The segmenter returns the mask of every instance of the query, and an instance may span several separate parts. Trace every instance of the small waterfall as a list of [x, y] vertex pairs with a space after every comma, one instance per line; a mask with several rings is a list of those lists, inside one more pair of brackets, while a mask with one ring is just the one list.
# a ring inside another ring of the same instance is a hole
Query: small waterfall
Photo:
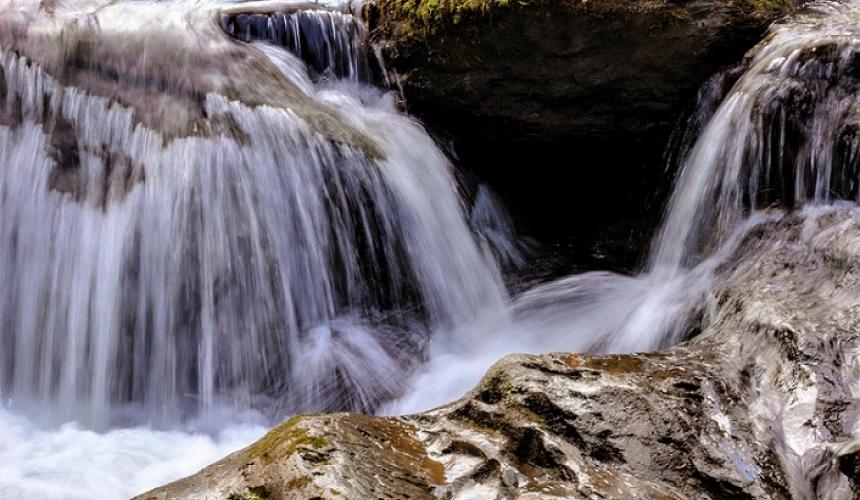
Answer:
[[699, 99], [699, 106], [671, 157], [677, 158], [680, 168], [663, 223], [653, 242], [651, 255], [642, 275], [632, 278], [606, 273], [590, 273], [571, 277], [530, 291], [516, 301], [522, 314], [545, 329], [550, 316], [558, 318], [550, 323], [561, 332], [575, 324], [587, 341], [585, 348], [614, 352], [649, 350], [671, 346], [694, 331], [713, 285], [713, 272], [735, 250], [745, 234], [768, 217], [767, 208], [793, 209], [810, 204], [824, 204], [839, 200], [860, 201], [860, 71], [858, 19], [860, 2], [824, 2], [811, 5], [803, 12], [774, 26], [755, 52], [735, 84], [725, 93], [725, 82], [739, 73], [735, 69], [706, 83]]
[[840, 2], [822, 1], [809, 6], [801, 13], [774, 26], [728, 92], [725, 84], [740, 73], [736, 68], [707, 82], [700, 95], [699, 106], [668, 157], [681, 165], [663, 223], [652, 243], [652, 252], [643, 272], [634, 277], [607, 272], [588, 272], [540, 285], [514, 298], [511, 321], [502, 321], [464, 330], [448, 346], [436, 347], [426, 368], [417, 375], [405, 397], [384, 407], [388, 413], [407, 413], [445, 403], [469, 390], [493, 362], [508, 353], [565, 351], [636, 352], [667, 348], [698, 332], [708, 320], [709, 304], [718, 267], [732, 256], [749, 232], [787, 210], [839, 200], [860, 201], [860, 104], [860, 31], [860, 2], [852, 0]]
[[[372, 410], [382, 401], [397, 396], [431, 332], [477, 321], [484, 315], [505, 309], [505, 293], [498, 267], [471, 230], [448, 160], [419, 125], [396, 111], [391, 96], [358, 83], [360, 34], [344, 28], [358, 25], [340, 13], [307, 12], [280, 16], [301, 44], [291, 48], [329, 77], [344, 76], [338, 85], [317, 88], [298, 59], [270, 45], [238, 43], [204, 20], [208, 10], [195, 2], [91, 3], [90, 23], [81, 26], [81, 12], [31, 12], [80, 35], [60, 51], [60, 62], [37, 35], [6, 41], [0, 60], [0, 213], [0, 275], [6, 285], [0, 293], [0, 394], [16, 408], [49, 412], [53, 420], [74, 419], [99, 428], [119, 423], [130, 407], [135, 421], [167, 426], [221, 406], [262, 409], [277, 417], [303, 411]], [[172, 34], [169, 44], [124, 36], [119, 46], [112, 30], [129, 23], [184, 16], [202, 21]], [[151, 65], [152, 51], [200, 49], [201, 41], [210, 48], [185, 61], [187, 69]], [[248, 66], [233, 79], [228, 70], [211, 73], [208, 65], [227, 55]], [[163, 103], [178, 100], [171, 112], [190, 117], [186, 125], [159, 116]], [[236, 99], [260, 88], [266, 96]], [[289, 91], [279, 102], [271, 96]]]
[[[317, 4], [301, 11], [279, 2], [70, 0], [57, 2], [0, 2], [0, 280], [0, 458], [0, 494], [63, 499], [79, 475], [33, 482], [48, 460], [87, 470], [84, 499], [104, 490], [101, 469], [58, 456], [73, 435], [100, 449], [123, 450], [130, 435], [142, 443], [130, 454], [169, 467], [165, 450], [187, 446], [195, 438], [153, 430], [162, 427], [226, 431], [229, 411], [262, 410], [270, 420], [303, 411], [353, 410], [398, 413], [425, 409], [460, 396], [501, 356], [512, 352], [653, 350], [680, 342], [705, 321], [716, 270], [759, 223], [780, 215], [770, 207], [792, 208], [860, 197], [858, 153], [857, 1], [821, 2], [773, 28], [727, 95], [715, 79], [675, 154], [682, 167], [647, 269], [637, 277], [600, 272], [572, 276], [536, 287], [509, 301], [500, 268], [525, 263], [510, 222], [489, 190], [479, 187], [470, 210], [460, 195], [451, 164], [418, 123], [396, 111], [393, 97], [371, 86], [364, 26], [355, 11]], [[260, 435], [254, 432], [220, 436], [208, 452], [211, 459]], [[153, 473], [143, 481], [111, 481], [110, 486], [143, 490], [203, 464], [188, 470]], [[36, 421], [77, 422], [49, 432], [39, 431]], [[86, 430], [146, 426], [94, 434]]]
[[[775, 26], [756, 51], [746, 70], [710, 118], [684, 159], [662, 228], [655, 242], [649, 266], [652, 271], [673, 273], [697, 263], [735, 228], [752, 211], [773, 206], [793, 208], [808, 204], [828, 203], [838, 199], [860, 202], [860, 99], [860, 69], [857, 1], [816, 3], [803, 13]], [[700, 113], [710, 113], [706, 106]]]
[[285, 48], [305, 62], [309, 71], [317, 79], [343, 79], [355, 82], [368, 81], [370, 73], [367, 54], [365, 26], [353, 14], [326, 10], [299, 10], [291, 13], [282, 12], [249, 14], [245, 13], [222, 15], [221, 22], [224, 31], [246, 42], [263, 41]]

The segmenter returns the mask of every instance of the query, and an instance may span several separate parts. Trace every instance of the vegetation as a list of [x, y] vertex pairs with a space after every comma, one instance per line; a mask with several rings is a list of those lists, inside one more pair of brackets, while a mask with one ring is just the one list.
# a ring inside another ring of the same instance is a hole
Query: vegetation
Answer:
[[775, 15], [785, 14], [792, 11], [796, 6], [798, 2], [791, 0], [738, 0], [737, 5], [741, 11], [750, 15], [763, 18], [771, 18]]
[[422, 23], [427, 24], [448, 20], [458, 22], [467, 14], [486, 14], [497, 8], [528, 4], [530, 0], [388, 0], [382, 2], [384, 8], [389, 8]]
[[318, 450], [328, 445], [328, 441], [322, 437], [310, 435], [307, 429], [296, 426], [302, 421], [302, 417], [294, 417], [271, 431], [248, 449], [247, 454], [248, 459], [261, 458], [265, 461], [271, 461], [275, 458], [285, 458], [290, 456], [301, 449], [309, 449]]

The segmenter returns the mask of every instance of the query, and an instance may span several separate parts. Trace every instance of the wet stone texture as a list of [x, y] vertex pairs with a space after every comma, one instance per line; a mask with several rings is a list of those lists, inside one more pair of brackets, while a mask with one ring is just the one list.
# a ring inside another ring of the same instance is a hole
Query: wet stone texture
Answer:
[[367, 15], [371, 39], [388, 66], [385, 80], [404, 95], [406, 109], [451, 142], [459, 162], [498, 192], [523, 233], [566, 250], [558, 257], [591, 269], [632, 270], [641, 263], [672, 186], [664, 155], [674, 128], [693, 107], [701, 85], [715, 74], [736, 65], [766, 32], [769, 24], [806, 3], [800, 0], [379, 0]]
[[750, 233], [736, 254], [720, 271], [721, 279], [706, 308], [703, 332], [694, 339], [663, 353], [597, 356], [567, 353], [509, 356], [496, 364], [473, 391], [454, 404], [421, 414], [396, 419], [345, 414], [298, 417], [277, 428], [259, 442], [192, 476], [148, 493], [139, 498], [343, 498], [532, 498], [701, 499], [860, 498], [858, 423], [860, 300], [860, 215], [852, 208], [810, 210], [773, 219]]
[[539, 143], [574, 139], [631, 138], [650, 133], [662, 137], [675, 122], [679, 112], [693, 100], [700, 83], [724, 66], [735, 64], [762, 36], [770, 22], [806, 3], [800, 0], [593, 0], [379, 0], [369, 16], [373, 39], [379, 44], [392, 71], [397, 71], [409, 108], [434, 126], [473, 141], [488, 135], [500, 137], [499, 142], [528, 140]]

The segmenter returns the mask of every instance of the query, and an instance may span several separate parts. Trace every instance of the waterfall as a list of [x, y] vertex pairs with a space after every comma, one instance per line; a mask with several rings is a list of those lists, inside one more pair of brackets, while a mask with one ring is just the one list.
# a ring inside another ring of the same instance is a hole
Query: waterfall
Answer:
[[[321, 69], [272, 46], [234, 41], [204, 17], [214, 6], [195, 2], [130, 3], [91, 2], [91, 13], [51, 11], [49, 21], [78, 34], [54, 55], [37, 34], [6, 41], [0, 61], [3, 85], [0, 134], [0, 275], [6, 285], [0, 293], [0, 392], [13, 408], [48, 411], [55, 421], [76, 420], [101, 429], [124, 421], [134, 407], [135, 421], [167, 426], [221, 406], [262, 409], [277, 417], [302, 411], [373, 410], [380, 402], [397, 395], [433, 331], [477, 321], [482, 315], [504, 309], [505, 295], [499, 268], [470, 227], [449, 161], [418, 124], [395, 110], [392, 97], [358, 82], [360, 30], [313, 31], [350, 15], [322, 11], [281, 16], [303, 47], [289, 49], [326, 67], [320, 71], [339, 81], [317, 86], [304, 69]], [[177, 53], [204, 43], [216, 47], [185, 62], [192, 67], [162, 69], [150, 61], [169, 47], [124, 36], [129, 23], [163, 18], [201, 17], [201, 21], [181, 33], [162, 19]], [[206, 86], [209, 59], [228, 55], [248, 62], [247, 73]], [[172, 111], [190, 116], [186, 124], [160, 116], [162, 103], [180, 102]], [[266, 100], [242, 98], [250, 86], [266, 92]], [[291, 93], [276, 103], [269, 94], [287, 88]], [[113, 48], [117, 29], [128, 46]], [[47, 15], [36, 6], [30, 16]]]
[[[540, 353], [555, 351], [636, 352], [667, 348], [700, 331], [706, 322], [717, 269], [733, 254], [750, 231], [787, 210], [842, 200], [860, 202], [860, 75], [858, 67], [860, 1], [823, 1], [811, 5], [799, 14], [774, 25], [745, 66], [715, 77], [702, 88], [697, 108], [668, 157], [678, 164], [678, 173], [664, 219], [652, 243], [652, 252], [640, 275], [630, 276], [600, 271], [574, 275], [534, 287], [514, 299], [511, 319], [463, 329], [449, 345], [436, 346], [426, 367], [416, 376], [405, 396], [385, 407], [386, 413], [407, 413], [443, 404], [470, 389], [491, 364], [506, 354], [518, 352]], [[741, 73], [736, 82], [726, 91], [726, 83]]]
[[225, 14], [221, 17], [222, 28], [227, 32], [246, 42], [263, 41], [285, 48], [305, 62], [309, 71], [318, 78], [341, 79], [352, 81], [368, 81], [370, 73], [366, 43], [366, 32], [363, 23], [350, 13], [322, 10], [301, 10], [292, 12], [281, 12], [248, 14], [242, 13], [233, 15]]
[[[673, 272], [694, 265], [752, 211], [773, 206], [793, 208], [808, 204], [828, 203], [836, 199], [860, 202], [860, 118], [858, 57], [858, 2], [818, 2], [789, 21], [776, 25], [755, 53], [746, 70], [707, 122], [683, 162], [661, 231], [655, 241], [649, 267], [656, 272]], [[710, 115], [708, 107], [698, 113]]]
[[[858, 1], [820, 2], [772, 29], [730, 89], [709, 85], [675, 155], [681, 169], [646, 269], [636, 277], [596, 271], [541, 284], [510, 300], [502, 279], [504, 267], [526, 264], [512, 223], [490, 191], [480, 186], [467, 201], [448, 160], [418, 122], [397, 111], [393, 95], [372, 87], [365, 28], [358, 9], [336, 2], [301, 4], [286, 2], [60, 0], [55, 2], [0, 1], [0, 284], [0, 496], [62, 498], [82, 483], [80, 498], [130, 495], [186, 473], [258, 437], [263, 425], [297, 412], [347, 410], [395, 413], [422, 410], [461, 396], [499, 357], [512, 352], [580, 351], [625, 352], [666, 348], [693, 334], [705, 321], [717, 270], [761, 221], [780, 216], [777, 210], [858, 198]], [[116, 463], [126, 460], [125, 446], [147, 475], [118, 467], [108, 482], [104, 466], [85, 460], [94, 448]]]

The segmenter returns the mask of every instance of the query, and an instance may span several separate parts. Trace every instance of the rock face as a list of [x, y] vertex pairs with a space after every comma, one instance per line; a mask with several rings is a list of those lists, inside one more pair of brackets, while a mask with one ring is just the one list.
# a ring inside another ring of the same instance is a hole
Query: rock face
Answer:
[[434, 125], [460, 136], [498, 136], [508, 140], [545, 142], [559, 140], [631, 137], [657, 132], [662, 133], [674, 123], [681, 108], [690, 104], [700, 83], [724, 65], [733, 64], [760, 39], [769, 22], [799, 5], [799, 0], [525, 0], [378, 0], [373, 37], [381, 45], [388, 64], [399, 73], [409, 107]]
[[[737, 64], [760, 39], [769, 23], [803, 3], [799, 0], [378, 0], [376, 12], [369, 17], [372, 36], [404, 90], [408, 110], [451, 139], [460, 161], [499, 193], [523, 231], [547, 243], [571, 248], [574, 262], [601, 269], [636, 267], [660, 213], [669, 185], [663, 154], [672, 129], [687, 108], [693, 106], [699, 86], [720, 69]], [[596, 256], [601, 262], [588, 264]]]
[[139, 496], [143, 499], [188, 498], [275, 499], [298, 498], [642, 498], [691, 499], [749, 498], [762, 499], [802, 498], [835, 499], [860, 498], [860, 356], [860, 212], [856, 209], [816, 209], [772, 218], [750, 232], [736, 254], [721, 270], [719, 284], [704, 310], [703, 331], [692, 340], [664, 353], [600, 356], [565, 354], [508, 357], [492, 368], [477, 388], [456, 403], [422, 414], [392, 419], [344, 414], [298, 417], [287, 422], [256, 443], [193, 476]]

